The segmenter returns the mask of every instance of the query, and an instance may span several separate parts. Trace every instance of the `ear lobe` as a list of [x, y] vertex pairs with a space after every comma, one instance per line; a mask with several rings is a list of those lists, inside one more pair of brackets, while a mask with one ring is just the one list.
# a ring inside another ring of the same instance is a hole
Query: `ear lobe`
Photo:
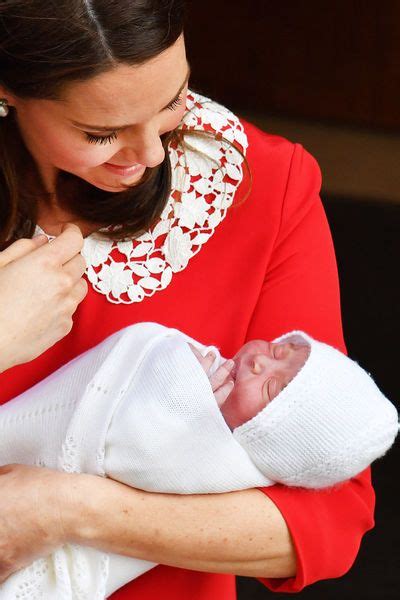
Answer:
[[0, 84], [0, 99], [7, 100], [9, 106], [14, 106], [15, 102], [15, 98], [14, 95], [9, 92], [4, 86]]
[[262, 395], [266, 406], [268, 404], [282, 391], [283, 387], [281, 383], [278, 378], [274, 377], [269, 377], [264, 383], [262, 389]]
[[270, 392], [270, 387], [271, 377], [264, 382], [264, 383], [262, 387], [262, 398], [264, 405], [265, 406], [269, 404], [272, 398], [271, 399]]

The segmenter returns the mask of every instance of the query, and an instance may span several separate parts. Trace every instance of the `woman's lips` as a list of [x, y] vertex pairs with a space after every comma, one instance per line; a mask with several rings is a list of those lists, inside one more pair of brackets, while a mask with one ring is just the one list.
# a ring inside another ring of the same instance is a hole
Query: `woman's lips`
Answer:
[[124, 177], [131, 176], [146, 168], [142, 164], [137, 164], [129, 166], [125, 166], [115, 165], [111, 163], [104, 163], [103, 165], [105, 168], [113, 173]]

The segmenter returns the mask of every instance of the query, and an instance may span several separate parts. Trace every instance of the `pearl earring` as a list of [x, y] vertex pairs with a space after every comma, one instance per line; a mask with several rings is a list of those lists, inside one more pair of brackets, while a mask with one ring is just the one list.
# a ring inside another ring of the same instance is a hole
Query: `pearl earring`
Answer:
[[9, 108], [8, 101], [5, 99], [0, 99], [0, 117], [6, 117], [9, 113]]

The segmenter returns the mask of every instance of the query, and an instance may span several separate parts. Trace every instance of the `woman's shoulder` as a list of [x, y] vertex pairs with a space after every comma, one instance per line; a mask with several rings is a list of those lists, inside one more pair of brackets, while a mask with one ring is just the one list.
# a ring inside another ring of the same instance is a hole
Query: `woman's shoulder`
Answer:
[[184, 127], [188, 129], [200, 127], [207, 131], [218, 133], [234, 145], [238, 145], [243, 151], [254, 175], [260, 174], [264, 179], [266, 175], [271, 178], [289, 177], [289, 173], [293, 172], [297, 175], [319, 177], [319, 168], [314, 158], [305, 150], [301, 144], [295, 143], [281, 136], [269, 133], [261, 129], [256, 125], [236, 114], [231, 110], [218, 102], [191, 90], [188, 99], [188, 105], [189, 111], [184, 121]]
[[240, 117], [240, 121], [242, 125], [248, 141], [250, 158], [256, 159], [258, 158], [265, 159], [266, 156], [280, 160], [291, 161], [296, 150], [299, 145], [279, 135], [273, 134], [263, 130], [253, 123], [244, 118]]
[[266, 181], [284, 181], [287, 185], [287, 192], [292, 185], [298, 186], [303, 185], [312, 187], [319, 190], [321, 186], [321, 171], [315, 158], [299, 143], [293, 142], [281, 136], [269, 133], [262, 130], [253, 123], [241, 118], [241, 122], [248, 142], [248, 148], [246, 157], [254, 177]]

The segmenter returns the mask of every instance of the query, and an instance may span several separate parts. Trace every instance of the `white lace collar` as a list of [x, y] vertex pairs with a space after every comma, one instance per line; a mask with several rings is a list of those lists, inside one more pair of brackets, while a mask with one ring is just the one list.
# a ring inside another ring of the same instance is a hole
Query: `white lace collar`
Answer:
[[[231, 206], [236, 192], [243, 178], [242, 156], [223, 140], [189, 135], [185, 138], [191, 148], [184, 151], [171, 144], [169, 153], [172, 169], [172, 189], [169, 199], [158, 223], [150, 230], [134, 240], [121, 242], [102, 239], [93, 234], [85, 238], [83, 255], [87, 263], [87, 276], [94, 289], [107, 297], [109, 302], [128, 304], [139, 302], [166, 288], [170, 284], [174, 274], [185, 269], [189, 261], [212, 236], [216, 228], [226, 216], [227, 209]], [[180, 125], [183, 130], [204, 130], [223, 135], [228, 140], [239, 146], [245, 155], [248, 145], [248, 141], [239, 119], [226, 108], [197, 93], [189, 92], [187, 97], [186, 112]], [[43, 231], [38, 226], [36, 233]]]

